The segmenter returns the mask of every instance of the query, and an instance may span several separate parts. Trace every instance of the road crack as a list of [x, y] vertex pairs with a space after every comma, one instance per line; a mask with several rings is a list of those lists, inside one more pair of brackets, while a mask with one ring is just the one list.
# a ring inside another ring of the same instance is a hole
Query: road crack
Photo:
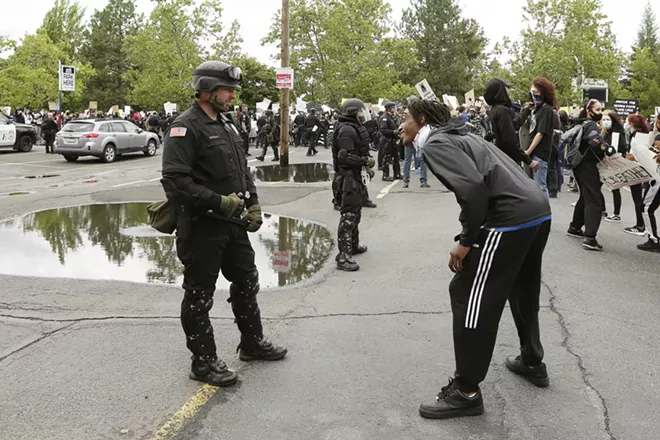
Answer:
[[604, 425], [604, 430], [611, 440], [617, 440], [616, 436], [612, 432], [607, 401], [603, 395], [590, 381], [588, 372], [584, 365], [584, 361], [581, 355], [574, 351], [570, 344], [571, 333], [568, 328], [566, 319], [563, 314], [556, 305], [557, 296], [546, 282], [542, 281], [542, 285], [548, 290], [550, 297], [550, 310], [557, 315], [559, 324], [561, 328], [564, 337], [561, 345], [576, 359], [582, 380], [588, 389], [592, 391], [599, 399], [601, 408]]
[[75, 322], [71, 322], [71, 323], [48, 332], [43, 333], [40, 337], [14, 350], [7, 354], [0, 357], [0, 362], [1, 362], [8, 358], [41, 341], [51, 336], [76, 324]]

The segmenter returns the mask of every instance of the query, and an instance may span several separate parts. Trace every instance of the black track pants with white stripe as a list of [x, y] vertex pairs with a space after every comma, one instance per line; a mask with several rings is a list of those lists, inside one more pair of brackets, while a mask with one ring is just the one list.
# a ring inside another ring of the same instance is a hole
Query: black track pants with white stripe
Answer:
[[507, 299], [509, 302], [519, 337], [523, 362], [530, 365], [540, 363], [543, 358], [543, 348], [541, 344], [538, 317], [543, 253], [547, 242], [551, 221], [547, 220], [539, 225], [519, 230], [503, 232], [482, 230], [479, 238], [465, 259], [462, 272], [455, 275], [449, 287], [453, 317], [453, 330], [456, 365], [455, 377], [460, 390], [466, 392], [473, 392], [486, 376], [494, 348], [500, 319]]

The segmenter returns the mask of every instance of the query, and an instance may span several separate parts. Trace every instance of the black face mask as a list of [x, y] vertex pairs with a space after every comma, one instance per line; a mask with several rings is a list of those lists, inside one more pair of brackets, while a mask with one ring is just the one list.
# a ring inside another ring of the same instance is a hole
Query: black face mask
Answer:
[[599, 122], [602, 118], [602, 113], [598, 114], [594, 113], [593, 115], [592, 113], [591, 119], [596, 122]]

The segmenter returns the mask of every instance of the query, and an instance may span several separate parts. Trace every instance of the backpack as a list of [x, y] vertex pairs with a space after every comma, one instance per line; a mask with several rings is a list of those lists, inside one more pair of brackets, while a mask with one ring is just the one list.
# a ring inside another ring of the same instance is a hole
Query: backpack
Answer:
[[558, 157], [563, 168], [571, 170], [578, 166], [586, 154], [580, 151], [579, 147], [582, 140], [584, 123], [575, 126], [561, 135], [558, 145]]

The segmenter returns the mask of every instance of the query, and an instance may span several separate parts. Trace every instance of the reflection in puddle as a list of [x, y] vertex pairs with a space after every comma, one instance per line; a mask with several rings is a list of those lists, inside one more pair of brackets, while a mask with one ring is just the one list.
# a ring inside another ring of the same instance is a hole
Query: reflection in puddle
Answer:
[[[146, 203], [126, 203], [128, 204], [88, 205], [37, 212], [0, 224], [0, 273], [16, 275], [67, 278], [124, 280], [138, 282], [177, 284], [182, 283], [182, 267], [177, 257], [174, 237], [161, 234], [147, 225]], [[331, 232], [318, 224], [274, 215], [266, 215], [261, 230], [249, 236], [256, 254], [256, 264], [260, 274], [261, 287], [285, 286], [309, 278], [321, 268], [332, 251], [334, 244]], [[229, 283], [220, 276], [217, 289], [228, 289]]]
[[253, 179], [264, 182], [290, 182], [295, 183], [324, 182], [331, 181], [334, 173], [332, 165], [327, 163], [304, 163], [302, 164], [292, 164], [288, 167], [282, 167], [278, 165], [272, 165], [252, 167]]

